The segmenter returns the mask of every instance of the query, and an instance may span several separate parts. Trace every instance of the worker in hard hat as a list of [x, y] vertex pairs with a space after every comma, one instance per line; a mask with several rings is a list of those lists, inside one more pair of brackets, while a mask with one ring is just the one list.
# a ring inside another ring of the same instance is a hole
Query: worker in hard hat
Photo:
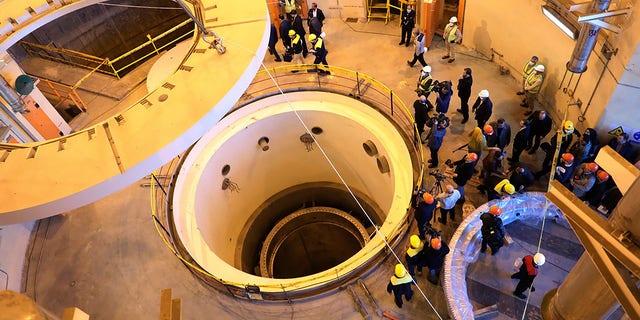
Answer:
[[525, 90], [525, 99], [520, 105], [529, 109], [524, 115], [531, 115], [535, 106], [535, 101], [538, 94], [541, 88], [543, 80], [543, 74], [545, 71], [544, 65], [539, 64], [534, 67], [534, 71], [529, 75], [525, 81], [524, 92]]
[[592, 163], [584, 163], [577, 166], [572, 177], [570, 179], [570, 184], [572, 188], [573, 193], [578, 197], [582, 197], [592, 188], [595, 183], [596, 178], [595, 175], [599, 167], [596, 163], [590, 162]]
[[575, 168], [573, 165], [574, 161], [574, 156], [570, 153], [567, 152], [562, 154], [558, 163], [556, 167], [555, 178], [557, 181], [568, 187], [570, 179], [573, 175], [573, 172]]
[[[556, 149], [558, 138], [558, 134], [554, 134], [548, 143], [542, 143], [541, 148], [545, 153], [545, 157], [543, 160], [541, 170], [536, 173], [535, 177], [538, 179], [542, 176], [550, 173], [552, 164], [553, 158], [556, 153]], [[561, 130], [561, 142], [560, 146], [559, 155], [566, 153], [573, 140], [573, 135], [580, 137], [580, 133], [574, 130], [574, 126], [573, 121], [567, 120], [563, 122]]]
[[504, 196], [512, 195], [516, 192], [515, 187], [509, 180], [499, 176], [493, 175], [484, 178], [483, 185], [478, 186], [478, 189], [482, 192], [487, 192], [487, 201], [498, 199]]
[[534, 280], [538, 273], [538, 268], [544, 264], [546, 260], [545, 256], [541, 253], [537, 252], [534, 256], [528, 255], [522, 258], [522, 262], [519, 267], [519, 271], [511, 275], [511, 279], [520, 279], [513, 294], [517, 297], [523, 299], [528, 298], [522, 293], [526, 290], [530, 288], [532, 293], [535, 291], [535, 287], [532, 286]]
[[419, 276], [422, 274], [423, 260], [423, 243], [418, 235], [411, 235], [410, 238], [409, 247], [405, 254], [405, 258], [407, 265], [408, 272], [413, 278], [415, 275], [416, 270]]
[[521, 91], [517, 91], [517, 95], [524, 95], [525, 93], [525, 87], [526, 81], [530, 74], [533, 73], [534, 69], [537, 64], [539, 59], [538, 57], [534, 55], [526, 62], [523, 68], [522, 77]]
[[448, 224], [447, 223], [447, 215], [452, 221], [455, 220], [455, 206], [457, 202], [460, 198], [460, 192], [453, 187], [454, 186], [450, 185], [446, 185], [445, 189], [442, 193], [438, 194], [435, 198], [440, 204], [440, 218], [437, 220], [444, 225]]
[[307, 45], [305, 41], [306, 30], [305, 29], [303, 25], [301, 16], [300, 16], [295, 9], [290, 12], [291, 16], [291, 26], [293, 30], [295, 30], [296, 34], [300, 35], [300, 40], [302, 44], [302, 53], [304, 58], [306, 58], [308, 51]]
[[294, 63], [305, 64], [304, 60], [302, 52], [303, 52], [303, 44], [301, 36], [297, 34], [295, 30], [291, 29], [288, 34], [291, 41], [290, 54], [294, 56], [292, 62]]
[[430, 222], [433, 217], [434, 211], [437, 205], [434, 196], [427, 192], [424, 192], [418, 199], [417, 207], [414, 211], [414, 217], [417, 223], [420, 238], [425, 239], [427, 229], [431, 226]]
[[484, 89], [479, 92], [478, 97], [472, 107], [472, 110], [475, 114], [475, 118], [477, 122], [479, 128], [483, 128], [486, 123], [489, 119], [491, 117], [492, 113], [493, 104], [489, 97], [489, 90]]
[[394, 301], [396, 305], [400, 308], [402, 308], [403, 302], [402, 298], [403, 294], [407, 301], [411, 300], [413, 293], [411, 286], [413, 282], [413, 278], [407, 273], [403, 265], [399, 264], [396, 264], [394, 270], [394, 274], [391, 278], [387, 286], [387, 292], [393, 292], [394, 296]]
[[605, 193], [609, 187], [608, 183], [610, 176], [606, 171], [600, 169], [595, 174], [596, 178], [593, 187], [581, 198], [586, 204], [591, 206], [598, 207], [601, 203]]
[[423, 262], [424, 266], [428, 268], [429, 272], [427, 277], [428, 281], [436, 285], [438, 284], [441, 269], [444, 263], [445, 257], [450, 251], [448, 245], [439, 237], [432, 237], [429, 242], [429, 246], [423, 250]]
[[469, 134], [470, 138], [467, 144], [469, 154], [470, 153], [475, 153], [479, 159], [484, 151], [499, 150], [499, 148], [495, 147], [488, 147], [487, 142], [486, 134], [481, 127], [475, 127]]
[[471, 179], [475, 172], [475, 167], [478, 162], [478, 155], [475, 153], [467, 153], [463, 158], [453, 163], [455, 167], [452, 180], [457, 184], [456, 188], [460, 194], [459, 202], [463, 203], [465, 200], [464, 196], [465, 192], [464, 188], [467, 182]]
[[[308, 39], [311, 44], [311, 49], [308, 51], [315, 55], [315, 59], [313, 63], [316, 65], [322, 63], [323, 65], [328, 67], [328, 64], [326, 58], [328, 52], [325, 47], [323, 39], [312, 33], [308, 35]], [[328, 70], [317, 69], [319, 74], [331, 74]]]
[[480, 215], [480, 219], [482, 222], [481, 232], [482, 236], [482, 240], [480, 252], [485, 253], [488, 245], [491, 249], [492, 255], [495, 255], [504, 244], [504, 238], [505, 232], [502, 220], [499, 216], [502, 214], [502, 209], [498, 206], [495, 205], [490, 207], [488, 211]]
[[462, 39], [462, 35], [457, 23], [458, 23], [457, 17], [454, 16], [449, 19], [449, 23], [445, 28], [443, 34], [443, 40], [445, 41], [447, 53], [441, 59], [449, 59], [447, 63], [451, 63], [455, 61], [455, 45], [461, 43]]
[[427, 105], [429, 106], [429, 110], [433, 109], [433, 105], [428, 101], [429, 94], [430, 94], [434, 87], [433, 79], [431, 75], [432, 67], [427, 65], [427, 66], [423, 67], [421, 71], [420, 75], [418, 79], [416, 93], [420, 96], [425, 96], [427, 99]]

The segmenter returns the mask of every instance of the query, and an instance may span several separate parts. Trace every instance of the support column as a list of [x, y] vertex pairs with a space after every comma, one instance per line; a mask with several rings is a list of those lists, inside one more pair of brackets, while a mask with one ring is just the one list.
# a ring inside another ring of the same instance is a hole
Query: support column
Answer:
[[612, 292], [596, 268], [588, 254], [584, 253], [559, 287], [547, 293], [543, 299], [541, 306], [541, 311], [543, 319], [555, 320], [590, 319], [606, 319], [616, 310], [619, 304]]

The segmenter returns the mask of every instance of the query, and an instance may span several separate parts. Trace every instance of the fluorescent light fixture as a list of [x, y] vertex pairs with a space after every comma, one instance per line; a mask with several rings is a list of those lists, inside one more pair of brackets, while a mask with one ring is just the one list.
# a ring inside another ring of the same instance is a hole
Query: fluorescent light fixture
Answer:
[[573, 39], [577, 39], [578, 34], [578, 30], [574, 27], [563, 17], [556, 11], [552, 8], [543, 4], [542, 9], [543, 14], [548, 18], [566, 34]]

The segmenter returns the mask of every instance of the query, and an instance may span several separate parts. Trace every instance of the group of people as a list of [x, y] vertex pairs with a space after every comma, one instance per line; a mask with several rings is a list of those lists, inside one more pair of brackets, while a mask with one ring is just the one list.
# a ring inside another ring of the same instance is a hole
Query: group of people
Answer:
[[[312, 3], [307, 16], [307, 23], [309, 30], [307, 39], [312, 46], [307, 46], [305, 39], [306, 32], [302, 19], [295, 9], [295, 1], [291, 0], [286, 0], [283, 5], [286, 14], [279, 14], [280, 23], [278, 31], [274, 23], [271, 24], [270, 37], [268, 48], [270, 54], [274, 56], [277, 63], [282, 61], [303, 64], [308, 54], [311, 53], [315, 55], [314, 64], [322, 64], [328, 67], [327, 58], [328, 51], [325, 46], [322, 29], [325, 17], [321, 9], [318, 8], [316, 3]], [[285, 49], [283, 58], [280, 57], [276, 46], [280, 38]], [[322, 74], [328, 74], [328, 71], [318, 70]]]

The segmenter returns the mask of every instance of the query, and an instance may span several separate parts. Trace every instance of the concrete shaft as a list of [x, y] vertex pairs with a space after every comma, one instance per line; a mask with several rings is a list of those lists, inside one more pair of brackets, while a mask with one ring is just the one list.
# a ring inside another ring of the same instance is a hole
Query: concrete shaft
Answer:
[[617, 300], [596, 268], [588, 254], [584, 253], [562, 283], [557, 289], [550, 291], [544, 299], [541, 312], [544, 319], [562, 320], [585, 319], [607, 319], [616, 309], [619, 304]]

